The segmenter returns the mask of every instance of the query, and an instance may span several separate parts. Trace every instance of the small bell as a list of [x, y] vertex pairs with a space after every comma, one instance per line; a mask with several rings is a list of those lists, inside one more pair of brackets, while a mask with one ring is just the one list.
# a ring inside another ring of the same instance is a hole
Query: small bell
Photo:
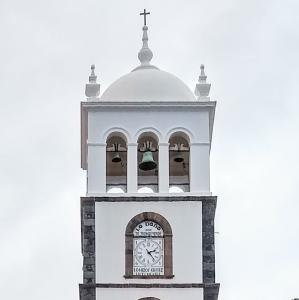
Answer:
[[121, 162], [122, 159], [121, 158], [118, 151], [119, 151], [119, 144], [114, 144], [114, 149], [116, 153], [114, 155], [112, 159], [113, 164], [114, 163], [118, 163]]
[[176, 145], [177, 147], [177, 153], [174, 157], [174, 162], [179, 163], [180, 163], [184, 162], [184, 158], [181, 153], [181, 150], [183, 146], [183, 144], [178, 144]]
[[142, 162], [139, 164], [139, 168], [144, 171], [149, 171], [155, 169], [157, 167], [157, 163], [154, 161], [152, 151], [151, 152], [148, 148], [143, 154]]
[[112, 159], [113, 164], [114, 163], [118, 163], [121, 162], [122, 159], [121, 158], [118, 152], [116, 153], [115, 154]]
[[183, 156], [179, 153], [174, 157], [174, 162], [178, 163], [182, 163], [184, 160]]

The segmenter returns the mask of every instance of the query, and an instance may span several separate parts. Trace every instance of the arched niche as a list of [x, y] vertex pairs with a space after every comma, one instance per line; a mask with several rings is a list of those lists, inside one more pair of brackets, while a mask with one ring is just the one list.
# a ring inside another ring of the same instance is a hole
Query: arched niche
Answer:
[[[158, 148], [159, 140], [156, 134], [152, 132], [143, 132], [139, 137], [137, 142], [138, 146], [137, 160], [137, 164], [138, 172], [137, 170], [138, 178], [138, 193], [147, 193], [153, 191], [154, 193], [158, 192], [158, 171], [159, 161]], [[145, 165], [144, 162], [148, 162], [149, 169], [143, 169]]]
[[[172, 246], [172, 236], [173, 236], [171, 227], [168, 221], [160, 214], [153, 212], [142, 212], [132, 218], [126, 226], [125, 237], [125, 278], [141, 278], [145, 279], [158, 278], [173, 278]], [[142, 262], [144, 258], [151, 260], [148, 266], [146, 261]], [[144, 263], [143, 267], [140, 263]], [[153, 254], [152, 259], [150, 254]], [[140, 254], [141, 258], [138, 257]]]
[[126, 138], [124, 134], [119, 132], [113, 132], [107, 137], [106, 146], [106, 189], [107, 193], [125, 193], [127, 190], [127, 142]]
[[189, 138], [186, 133], [178, 131], [172, 134], [169, 139], [169, 192], [171, 193], [190, 192], [190, 147]]

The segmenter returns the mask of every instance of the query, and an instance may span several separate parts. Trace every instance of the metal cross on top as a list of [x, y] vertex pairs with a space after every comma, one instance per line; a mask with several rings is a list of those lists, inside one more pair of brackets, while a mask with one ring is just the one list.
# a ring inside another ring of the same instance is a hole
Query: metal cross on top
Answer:
[[146, 16], [150, 14], [150, 12], [146, 12], [146, 9], [144, 9], [143, 13], [141, 13], [139, 14], [144, 16], [144, 26], [146, 26]]

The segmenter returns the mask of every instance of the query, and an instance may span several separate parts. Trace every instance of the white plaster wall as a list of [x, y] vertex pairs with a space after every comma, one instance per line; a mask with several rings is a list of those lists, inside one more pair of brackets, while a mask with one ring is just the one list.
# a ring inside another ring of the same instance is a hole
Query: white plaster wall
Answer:
[[93, 194], [91, 193], [96, 193], [100, 191], [105, 192], [106, 190], [106, 145], [98, 143], [99, 144], [94, 144], [90, 143], [88, 146], [88, 157], [87, 180], [87, 192]]
[[[190, 137], [192, 149], [192, 144], [196, 145], [196, 149], [191, 153], [191, 164], [190, 168], [191, 176], [190, 192], [209, 193], [210, 189], [209, 154], [209, 111], [204, 108], [189, 108], [183, 109], [171, 108], [163, 109], [157, 107], [142, 109], [126, 108], [124, 107], [120, 110], [106, 108], [101, 111], [88, 111], [88, 142], [91, 144], [97, 144], [102, 145], [106, 143], [105, 137], [105, 133], [112, 128], [121, 128], [128, 133], [128, 143], [135, 146], [134, 151], [129, 150], [128, 171], [128, 192], [134, 193], [137, 189], [136, 183], [137, 169], [136, 160], [132, 155], [137, 152], [136, 144], [139, 134], [142, 129], [146, 128], [150, 131], [156, 132], [159, 137], [159, 143], [165, 145], [168, 141], [168, 133], [175, 128], [184, 127], [193, 134]], [[91, 196], [106, 192], [104, 185], [105, 180], [103, 177], [106, 166], [105, 155], [98, 155], [100, 151], [98, 147], [90, 146], [88, 149], [88, 186], [87, 195]], [[164, 151], [161, 155], [159, 170], [163, 173], [159, 180], [160, 192], [168, 192], [168, 158], [167, 160], [168, 151]], [[161, 152], [163, 146], [161, 145]]]
[[190, 108], [183, 111], [175, 108], [172, 112], [170, 108], [166, 110], [154, 107], [150, 109], [126, 109], [125, 107], [120, 110], [109, 110], [108, 108], [102, 111], [89, 111], [89, 116], [88, 129], [89, 135], [88, 137], [89, 141], [97, 141], [106, 142], [103, 135], [108, 130], [113, 127], [123, 128], [125, 130], [130, 133], [130, 142], [137, 142], [136, 135], [141, 128], [156, 128], [161, 134], [162, 140], [159, 142], [168, 142], [167, 138], [167, 133], [172, 129], [178, 127], [183, 127], [191, 131], [194, 137], [193, 142], [209, 142], [209, 113], [207, 109], [198, 110], [193, 108]]
[[125, 230], [128, 223], [134, 216], [142, 212], [155, 212], [160, 214], [167, 219], [172, 228], [173, 236], [173, 270], [175, 277], [172, 279], [152, 279], [150, 282], [175, 283], [202, 283], [202, 202], [184, 201], [178, 202], [96, 202], [96, 233], [96, 283], [150, 283], [145, 279], [126, 279], [122, 276], [125, 274]]
[[144, 297], [154, 297], [158, 298], [162, 300], [186, 300], [184, 299], [193, 300], [203, 300], [203, 288], [96, 288], [96, 300], [114, 300], [118, 299], [127, 300], [137, 300]]
[[190, 149], [190, 191], [195, 192], [210, 192], [210, 148], [208, 144], [200, 144], [192, 143]]

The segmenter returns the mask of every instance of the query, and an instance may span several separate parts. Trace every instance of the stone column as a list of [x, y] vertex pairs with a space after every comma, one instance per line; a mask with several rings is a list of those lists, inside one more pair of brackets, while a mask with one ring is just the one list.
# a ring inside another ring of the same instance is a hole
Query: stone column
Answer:
[[169, 191], [169, 143], [159, 143], [159, 191], [161, 193], [168, 193]]
[[87, 142], [88, 146], [88, 150], [87, 181], [87, 194], [90, 195], [97, 193], [106, 193], [106, 144], [102, 143], [94, 142]]
[[137, 178], [138, 174], [137, 163], [137, 148], [138, 144], [136, 143], [128, 143], [127, 164], [127, 192], [130, 193], [137, 193]]
[[209, 143], [192, 143], [190, 146], [190, 192], [194, 192], [209, 193], [210, 191], [210, 168], [209, 157], [210, 147]]

